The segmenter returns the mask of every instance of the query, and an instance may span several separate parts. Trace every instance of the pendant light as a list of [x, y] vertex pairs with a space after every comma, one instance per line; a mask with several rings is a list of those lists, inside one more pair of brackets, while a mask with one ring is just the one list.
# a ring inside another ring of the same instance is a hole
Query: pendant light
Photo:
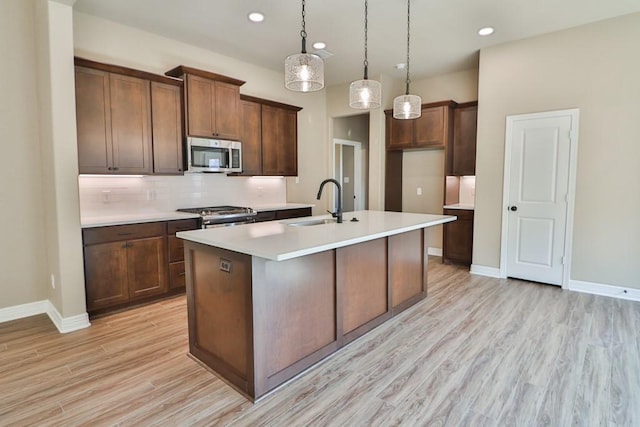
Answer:
[[364, 76], [362, 80], [358, 80], [351, 83], [349, 91], [349, 104], [351, 108], [360, 109], [368, 109], [379, 108], [381, 105], [381, 84], [377, 81], [368, 79], [368, 0], [365, 0], [364, 40]]
[[318, 55], [306, 53], [306, 39], [307, 35], [305, 27], [305, 0], [302, 0], [302, 28], [300, 33], [302, 40], [302, 46], [301, 53], [288, 56], [285, 61], [285, 87], [290, 90], [301, 92], [309, 92], [321, 90], [324, 86], [324, 64], [322, 59]]
[[400, 95], [394, 99], [393, 110], [393, 117], [397, 119], [414, 119], [421, 116], [421, 99], [418, 95], [409, 95], [410, 75], [409, 63], [410, 57], [410, 0], [407, 0], [408, 7], [407, 8], [407, 49], [406, 72], [406, 90], [405, 95]]

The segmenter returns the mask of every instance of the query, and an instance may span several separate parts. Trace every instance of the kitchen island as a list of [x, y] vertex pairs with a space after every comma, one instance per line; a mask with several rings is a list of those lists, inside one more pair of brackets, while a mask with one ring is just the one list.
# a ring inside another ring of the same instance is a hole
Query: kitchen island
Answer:
[[344, 214], [344, 223], [338, 224], [329, 216], [300, 218], [230, 227], [180, 232], [177, 236], [185, 240], [185, 253], [190, 353], [242, 393], [255, 400], [425, 297], [427, 291], [428, 227], [456, 220], [454, 216], [372, 211], [359, 211]]

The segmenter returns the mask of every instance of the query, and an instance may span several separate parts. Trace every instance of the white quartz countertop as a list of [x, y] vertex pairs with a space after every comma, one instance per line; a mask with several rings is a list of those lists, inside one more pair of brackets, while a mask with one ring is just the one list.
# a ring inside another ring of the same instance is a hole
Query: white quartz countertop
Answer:
[[81, 224], [82, 228], [90, 228], [95, 227], [119, 225], [141, 223], [163, 221], [176, 220], [194, 218], [199, 218], [201, 215], [172, 211], [166, 212], [152, 212], [110, 215], [85, 217], [81, 217]]
[[468, 204], [452, 204], [450, 205], [446, 205], [442, 207], [445, 209], [451, 209], [470, 210], [474, 210], [474, 205]]
[[[436, 225], [456, 220], [455, 216], [373, 211], [345, 212], [343, 224], [332, 223], [309, 226], [293, 226], [289, 224], [313, 219], [332, 218], [327, 215], [250, 224], [236, 226], [178, 232], [177, 237], [190, 241], [276, 261], [281, 261], [363, 242]], [[358, 218], [359, 222], [350, 222], [353, 217]]]
[[[113, 215], [81, 216], [81, 228], [87, 228], [129, 224], [150, 222], [176, 220], [194, 218], [199, 218], [201, 215], [174, 211], [158, 212], [148, 212], [128, 213]], [[277, 204], [271, 204], [251, 205], [252, 208], [258, 212], [313, 207], [313, 204], [295, 203], [281, 203]]]

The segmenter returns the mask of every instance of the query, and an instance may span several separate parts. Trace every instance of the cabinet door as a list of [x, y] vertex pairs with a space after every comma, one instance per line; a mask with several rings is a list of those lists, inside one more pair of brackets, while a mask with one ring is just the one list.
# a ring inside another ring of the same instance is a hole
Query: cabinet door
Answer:
[[150, 87], [149, 81], [138, 78], [111, 73], [110, 78], [111, 128], [113, 149], [114, 169], [118, 174], [147, 174], [152, 172], [151, 150]]
[[111, 168], [113, 164], [113, 158], [111, 136], [111, 119], [109, 81], [109, 73], [82, 67], [75, 67], [76, 115], [78, 146], [79, 173], [97, 173], [102, 174], [111, 173]]
[[140, 298], [165, 292], [167, 288], [166, 269], [167, 269], [166, 252], [166, 241], [165, 237], [155, 237], [151, 238], [132, 240], [127, 242], [127, 263], [129, 290], [130, 299]]
[[279, 175], [292, 176], [297, 175], [297, 112], [292, 110], [284, 109], [266, 105], [262, 105], [262, 167], [264, 175]]
[[278, 138], [277, 123], [278, 109], [272, 106], [262, 105], [262, 171], [264, 175], [279, 175], [278, 162]]
[[297, 176], [297, 112], [285, 109], [279, 109], [278, 114], [278, 123], [280, 144], [278, 144], [278, 166], [280, 175], [289, 176]]
[[413, 144], [414, 134], [414, 127], [415, 119], [407, 120], [401, 120], [393, 118], [392, 112], [386, 112], [387, 140], [387, 149], [389, 150], [411, 148]]
[[455, 108], [454, 119], [454, 132], [453, 155], [453, 175], [475, 175], [476, 145], [477, 123], [477, 105], [472, 105], [467, 107]]
[[240, 140], [240, 116], [241, 112], [240, 108], [239, 87], [232, 84], [221, 82], [215, 82], [214, 117], [214, 136], [224, 139], [236, 140]]
[[459, 218], [456, 221], [444, 224], [443, 229], [443, 262], [467, 265], [471, 265], [472, 261], [473, 233], [473, 211], [461, 210], [448, 210], [444, 209], [444, 215], [455, 215]]
[[86, 292], [87, 309], [90, 311], [128, 301], [129, 297], [127, 279], [127, 242], [112, 242], [87, 246], [84, 249]]
[[391, 296], [392, 306], [394, 310], [401, 310], [417, 298], [423, 297], [426, 291], [427, 280], [425, 263], [427, 258], [424, 249], [423, 230], [415, 230], [409, 232], [393, 235], [388, 237], [388, 258], [389, 284], [391, 288]]
[[157, 82], [151, 82], [152, 129], [153, 147], [153, 172], [157, 174], [183, 174], [183, 152], [181, 102], [181, 87]]
[[189, 135], [210, 138], [214, 137], [214, 115], [215, 89], [213, 81], [193, 75], [186, 75], [186, 82], [187, 114], [187, 126]]
[[261, 106], [259, 103], [248, 101], [241, 101], [242, 119], [242, 161], [243, 175], [262, 175], [262, 143]]
[[415, 148], [439, 148], [445, 146], [445, 127], [446, 123], [445, 118], [445, 111], [446, 107], [442, 106], [427, 108], [422, 109], [421, 117], [415, 120]]

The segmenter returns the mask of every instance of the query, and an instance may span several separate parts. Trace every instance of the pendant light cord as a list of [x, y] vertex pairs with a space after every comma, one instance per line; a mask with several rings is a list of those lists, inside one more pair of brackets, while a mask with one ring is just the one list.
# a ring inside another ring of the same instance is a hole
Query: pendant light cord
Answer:
[[407, 3], [408, 4], [407, 9], [407, 50], [406, 71], [407, 69], [406, 76], [406, 95], [409, 95], [410, 74], [409, 69], [410, 71], [410, 4], [411, 0], [408, 0]]
[[306, 36], [307, 38], [305, 19], [306, 14], [305, 9], [305, 4], [306, 4], [305, 0], [302, 0], [302, 28], [300, 33], [302, 40], [302, 44], [301, 53], [305, 54], [307, 53], [306, 48]]
[[365, 0], [365, 23], [364, 27], [365, 31], [364, 44], [364, 80], [368, 80], [368, 0]]

